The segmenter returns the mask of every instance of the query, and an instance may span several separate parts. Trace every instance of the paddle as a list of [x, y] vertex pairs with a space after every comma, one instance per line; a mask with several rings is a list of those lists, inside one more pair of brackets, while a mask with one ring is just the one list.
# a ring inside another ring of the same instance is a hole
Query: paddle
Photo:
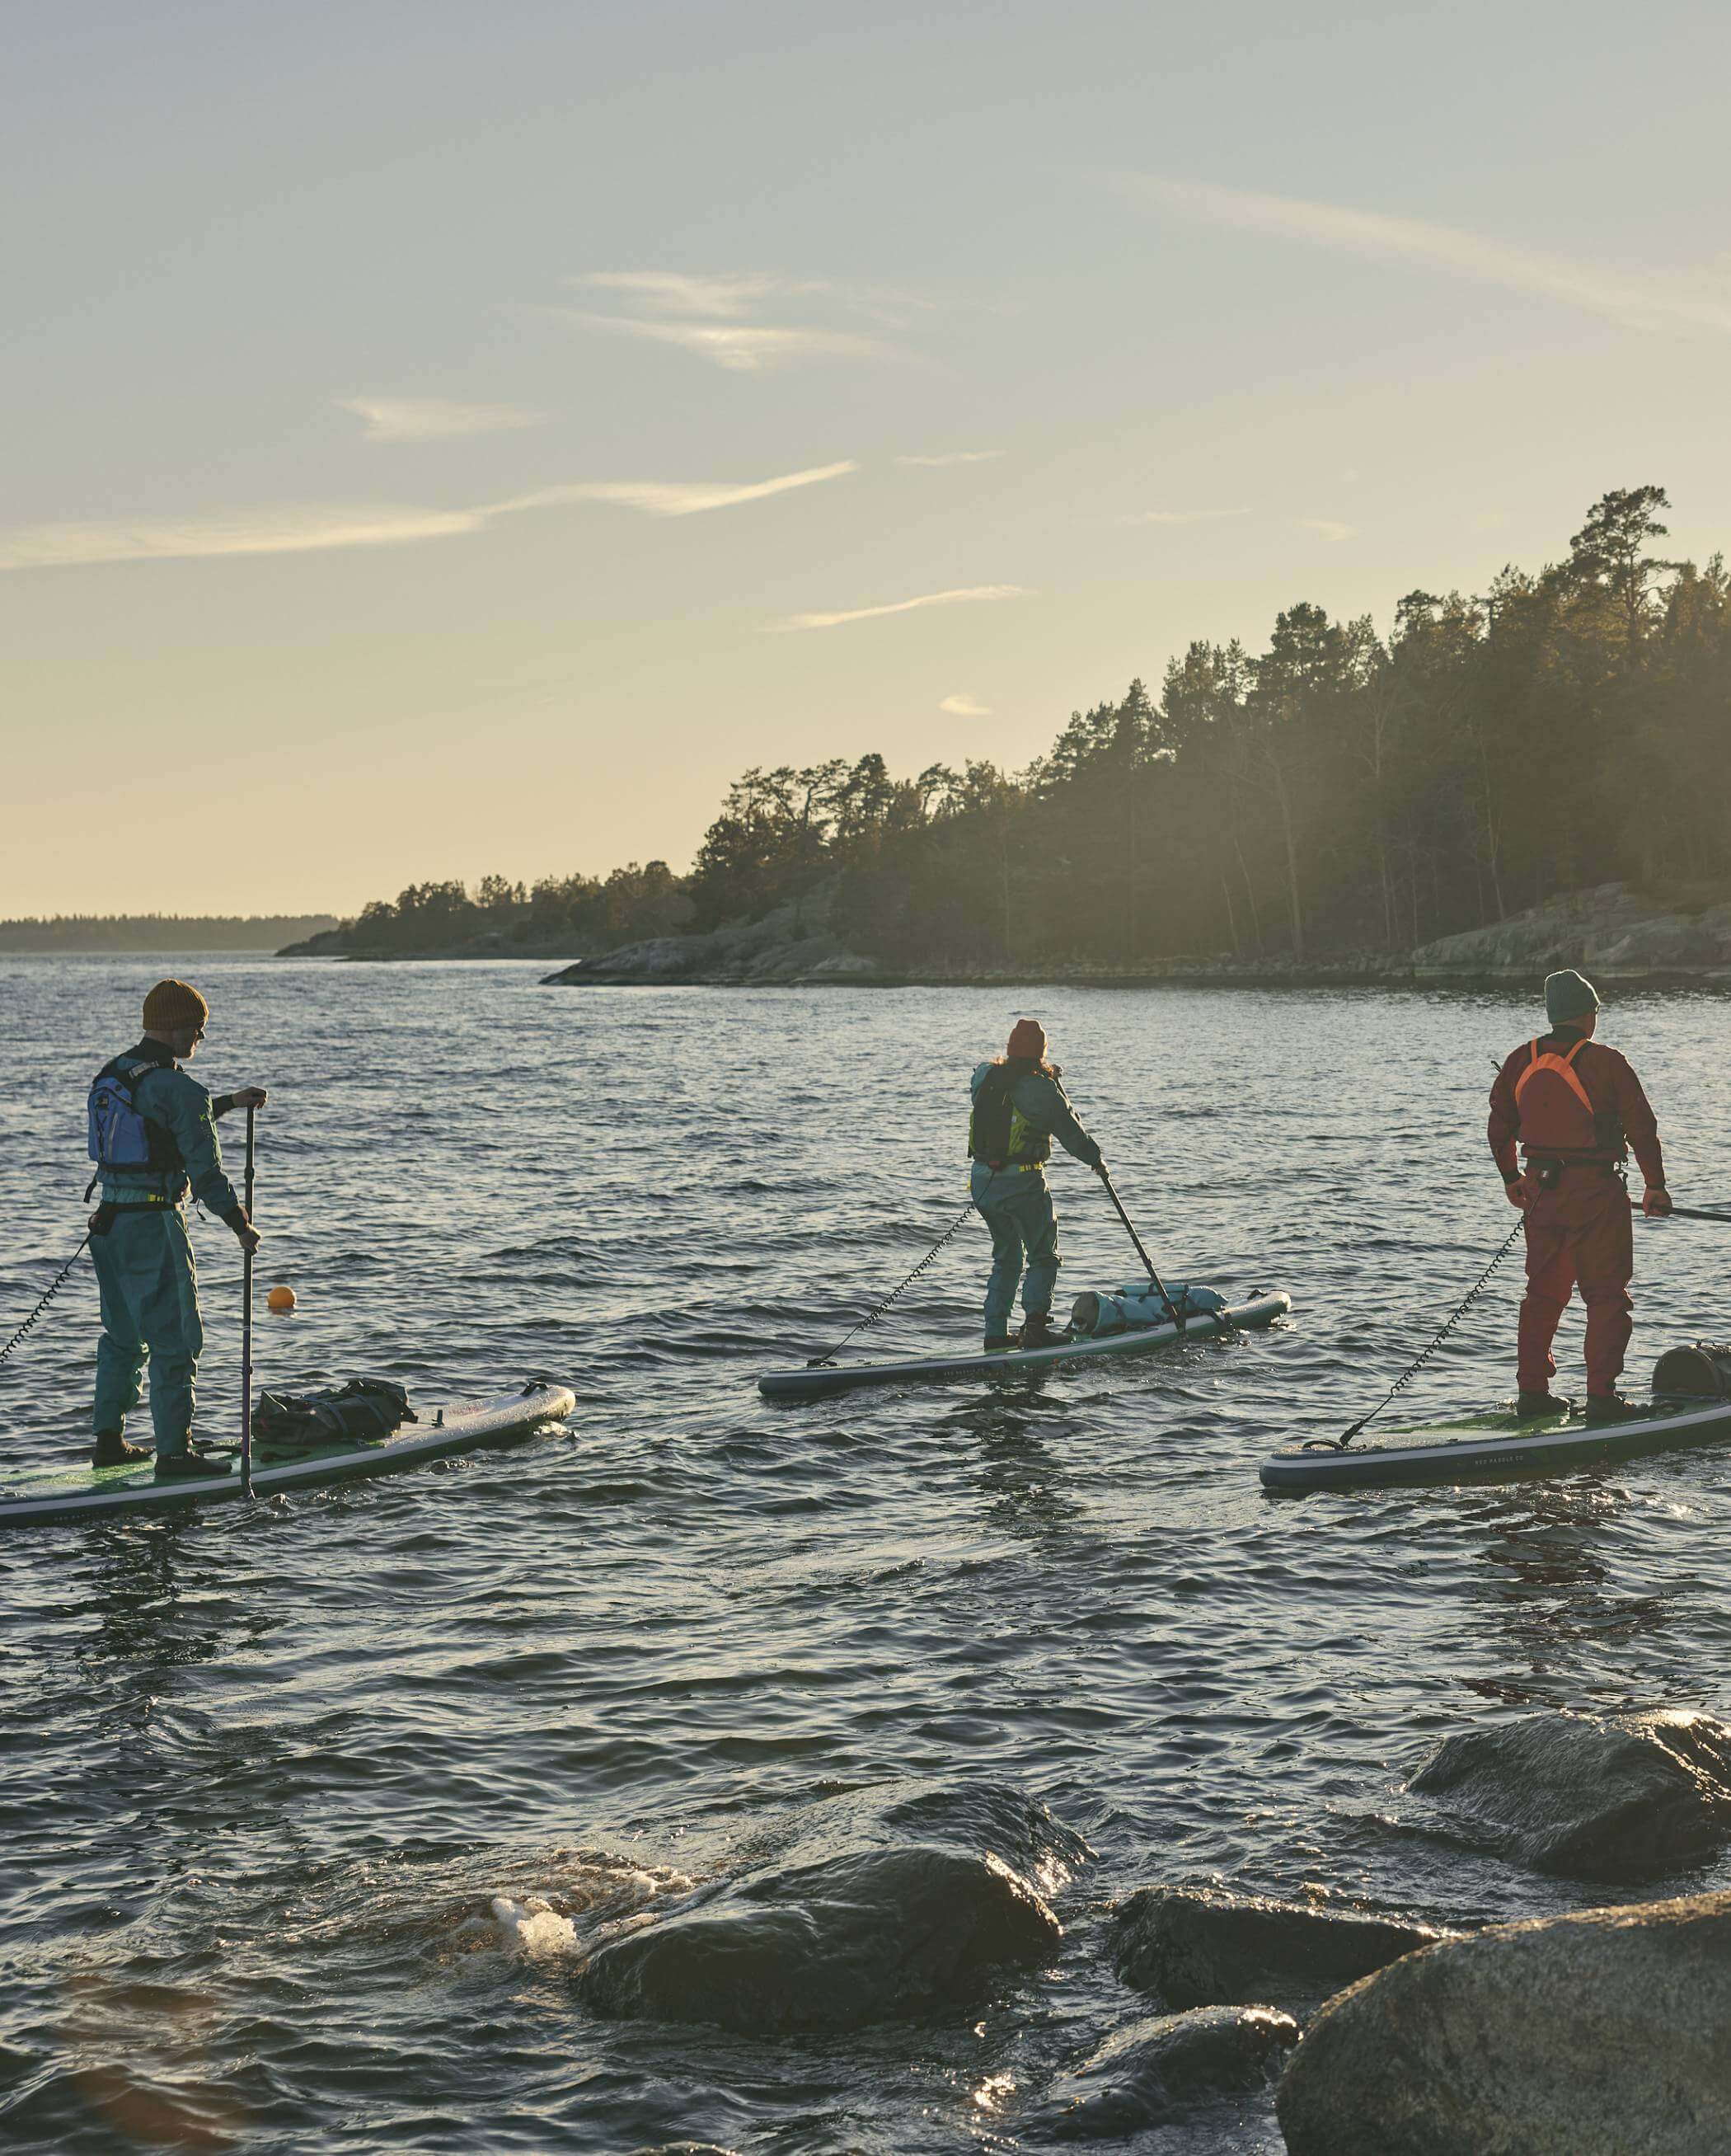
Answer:
[[[1657, 1219], [1676, 1219], [1714, 1222], [1731, 1226], [1731, 1212], [1687, 1208], [1674, 1204], [1668, 1214], [1645, 1217]], [[1630, 1201], [1631, 1209], [1639, 1214], [1642, 1210], [1641, 1201], [1631, 1198]]]
[[[243, 1250], [243, 1303], [242, 1352], [243, 1410], [240, 1454], [242, 1494], [249, 1500], [253, 1496], [250, 1419], [250, 1400], [252, 1384], [252, 1342], [254, 1310], [254, 1253], [249, 1245]], [[255, 1108], [249, 1105], [247, 1109], [244, 1201], [248, 1223], [253, 1219], [255, 1178]]]
[[1155, 1288], [1178, 1332], [1182, 1334], [1186, 1329], [1186, 1321], [1165, 1289], [1123, 1204], [1104, 1163], [1096, 1164], [1095, 1172], [1107, 1192]]

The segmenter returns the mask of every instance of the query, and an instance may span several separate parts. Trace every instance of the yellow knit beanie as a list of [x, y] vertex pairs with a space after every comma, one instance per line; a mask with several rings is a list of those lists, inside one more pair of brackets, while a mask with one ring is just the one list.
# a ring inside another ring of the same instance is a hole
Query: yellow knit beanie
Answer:
[[204, 998], [195, 988], [177, 979], [171, 978], [158, 982], [146, 994], [143, 1007], [143, 1027], [148, 1032], [169, 1032], [182, 1027], [203, 1027], [208, 1018], [210, 1009]]

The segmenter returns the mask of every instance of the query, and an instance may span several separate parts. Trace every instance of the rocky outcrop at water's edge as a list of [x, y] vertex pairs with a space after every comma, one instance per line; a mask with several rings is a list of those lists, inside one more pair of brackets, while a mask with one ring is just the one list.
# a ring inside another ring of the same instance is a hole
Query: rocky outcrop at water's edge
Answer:
[[1416, 951], [1361, 950], [1326, 952], [1307, 957], [1203, 955], [1169, 957], [1129, 968], [1085, 961], [983, 966], [945, 962], [891, 964], [852, 951], [835, 932], [829, 916], [832, 891], [825, 887], [754, 921], [727, 924], [708, 932], [659, 937], [575, 962], [545, 977], [542, 985], [975, 985], [1409, 986], [1417, 983], [1512, 982], [1537, 988], [1549, 970], [1575, 966], [1599, 982], [1670, 981], [1731, 988], [1731, 901], [1692, 913], [1676, 910], [1622, 882], [1570, 893], [1493, 926], [1427, 943]]
[[1277, 2094], [1277, 2111], [1290, 2156], [1723, 2156], [1731, 2135], [1731, 1892], [1503, 1925], [1409, 1955], [1330, 2000], [1292, 2056]]

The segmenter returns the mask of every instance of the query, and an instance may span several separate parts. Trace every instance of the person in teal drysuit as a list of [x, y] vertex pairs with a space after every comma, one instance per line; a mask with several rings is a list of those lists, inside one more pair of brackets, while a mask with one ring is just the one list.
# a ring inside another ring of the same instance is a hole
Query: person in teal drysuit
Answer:
[[1053, 1137], [1085, 1165], [1103, 1173], [1101, 1150], [1083, 1128], [1066, 1097], [1057, 1069], [1046, 1062], [1046, 1034], [1036, 1021], [1022, 1018], [1011, 1030], [1006, 1055], [979, 1065], [970, 1082], [973, 1106], [970, 1128], [970, 1195], [991, 1233], [993, 1259], [985, 1305], [986, 1353], [1006, 1352], [1010, 1348], [1009, 1323], [1019, 1281], [1025, 1321], [1015, 1343], [1024, 1348], [1047, 1344], [1057, 1337], [1048, 1317], [1060, 1260], [1057, 1221], [1043, 1168]]
[[106, 1065], [92, 1086], [90, 1144], [101, 1196], [91, 1224], [91, 1249], [98, 1281], [103, 1330], [97, 1353], [92, 1461], [98, 1467], [145, 1460], [148, 1451], [125, 1440], [125, 1417], [139, 1404], [148, 1362], [157, 1478], [225, 1471], [228, 1462], [190, 1454], [196, 1368], [203, 1342], [196, 1271], [182, 1208], [187, 1192], [231, 1227], [249, 1254], [261, 1240], [223, 1171], [214, 1118], [235, 1106], [262, 1107], [268, 1096], [258, 1086], [216, 1098], [178, 1066], [195, 1055], [209, 1014], [205, 999], [189, 984], [172, 980], [156, 983], [144, 1000], [144, 1035], [136, 1048]]

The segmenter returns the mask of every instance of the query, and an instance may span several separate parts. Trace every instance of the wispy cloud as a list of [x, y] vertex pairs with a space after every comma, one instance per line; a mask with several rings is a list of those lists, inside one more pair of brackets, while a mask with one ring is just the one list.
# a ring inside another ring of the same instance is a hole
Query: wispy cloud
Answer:
[[1131, 174], [1119, 176], [1115, 183], [1129, 198], [1212, 223], [1266, 234], [1396, 265], [1436, 270], [1559, 300], [1636, 329], [1731, 334], [1731, 298], [1667, 285], [1631, 280], [1467, 230], [1318, 202], [1195, 182], [1170, 182]]
[[749, 323], [671, 321], [589, 313], [581, 318], [596, 326], [681, 346], [731, 371], [756, 372], [786, 361], [814, 354], [864, 356], [881, 355], [886, 348], [877, 341], [853, 332]]
[[981, 463], [1001, 458], [1006, 453], [999, 448], [921, 454], [914, 454], [898, 455], [894, 461], [903, 465], [938, 469]]
[[469, 404], [439, 399], [357, 398], [335, 399], [338, 406], [366, 422], [366, 439], [394, 442], [428, 440], [520, 429], [545, 423], [549, 414], [519, 407]]
[[581, 481], [471, 508], [447, 510], [413, 507], [312, 507], [254, 511], [161, 521], [107, 521], [34, 526], [0, 535], [0, 571], [145, 561], [280, 554], [402, 544], [480, 532], [498, 517], [530, 509], [589, 501], [614, 504], [661, 517], [684, 516], [752, 501], [853, 472], [855, 464], [844, 462], [753, 483]]
[[966, 603], [996, 601], [1027, 595], [1024, 588], [1011, 585], [990, 585], [947, 590], [889, 603], [842, 611], [796, 614], [768, 627], [777, 631], [819, 629], [934, 607]]
[[682, 516], [739, 505], [851, 474], [859, 467], [849, 459], [758, 482], [740, 484], [694, 482], [580, 482], [541, 490], [494, 505], [488, 513], [498, 514], [587, 501], [612, 503], [663, 518]]
[[572, 282], [626, 294], [640, 303], [664, 312], [704, 317], [740, 318], [768, 298], [824, 290], [822, 285], [759, 273], [708, 275], [649, 270], [591, 272]]
[[758, 272], [704, 274], [650, 270], [592, 272], [571, 282], [634, 302], [639, 311], [628, 314], [576, 311], [574, 317], [592, 326], [678, 346], [732, 372], [755, 372], [812, 356], [883, 357], [890, 349], [873, 336], [818, 323], [761, 319], [770, 302], [796, 316], [810, 311], [798, 303], [820, 295], [844, 311], [882, 321], [891, 320], [880, 296], [849, 292], [829, 283]]
[[1119, 526], [1182, 526], [1209, 521], [1236, 517], [1247, 512], [1238, 509], [1156, 510], [1117, 515], [1109, 521]]
[[939, 706], [940, 710], [950, 715], [978, 719], [992, 715], [991, 710], [968, 694], [959, 693], [942, 698]]
[[1314, 533], [1331, 542], [1339, 542], [1353, 539], [1358, 536], [1357, 528], [1347, 523], [1324, 518], [1305, 517], [1293, 520], [1297, 527]]
[[0, 535], [0, 571], [144, 561], [294, 553], [356, 547], [396, 545], [477, 531], [488, 521], [486, 511], [441, 511], [407, 507], [360, 509], [308, 508], [175, 520], [165, 522], [118, 521], [46, 525]]

